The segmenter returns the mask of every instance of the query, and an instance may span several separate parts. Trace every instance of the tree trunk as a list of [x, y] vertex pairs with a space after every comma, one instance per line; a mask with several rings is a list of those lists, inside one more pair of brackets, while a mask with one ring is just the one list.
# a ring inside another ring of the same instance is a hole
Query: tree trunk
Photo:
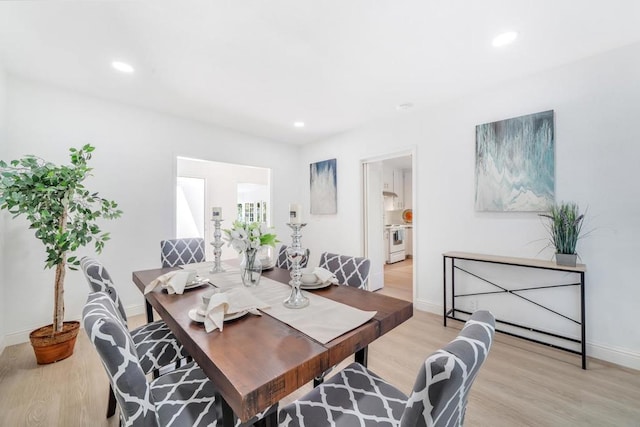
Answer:
[[[56, 267], [54, 291], [54, 302], [53, 325], [53, 333], [59, 332], [63, 332], [64, 312], [64, 283], [66, 268], [66, 252], [63, 252], [61, 256], [61, 262]], [[59, 233], [63, 235], [66, 229], [67, 213], [67, 200], [66, 197], [63, 201], [64, 208], [59, 223]]]
[[63, 261], [56, 266], [54, 298], [53, 332], [62, 332], [63, 328], [64, 314], [64, 282], [66, 267], [66, 253], [63, 257]]

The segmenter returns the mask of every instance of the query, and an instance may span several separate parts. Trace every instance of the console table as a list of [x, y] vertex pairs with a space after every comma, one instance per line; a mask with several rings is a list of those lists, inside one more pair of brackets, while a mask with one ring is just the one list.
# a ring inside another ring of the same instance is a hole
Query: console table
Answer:
[[[444, 299], [443, 322], [446, 328], [448, 318], [464, 322], [466, 319], [459, 317], [459, 314], [471, 315], [469, 311], [456, 308], [456, 298], [495, 294], [508, 295], [534, 305], [580, 326], [581, 335], [580, 339], [562, 335], [540, 329], [534, 325], [529, 325], [496, 319], [496, 331], [577, 354], [581, 355], [582, 369], [586, 369], [585, 288], [585, 279], [586, 265], [578, 264], [574, 267], [558, 265], [554, 262], [535, 259], [508, 257], [462, 252], [445, 252], [443, 256], [443, 289]], [[520, 268], [549, 270], [561, 272], [575, 273], [579, 281], [572, 283], [520, 287], [516, 289], [510, 289], [482, 277], [478, 274], [461, 267], [456, 261], [468, 261], [512, 266]], [[527, 291], [552, 289], [573, 286], [579, 286], [580, 296], [580, 319], [575, 319], [540, 303], [526, 296]], [[467, 274], [489, 285], [493, 290], [469, 293], [469, 292], [456, 294], [455, 281], [457, 271]], [[525, 330], [554, 338], [558, 341], [572, 342], [580, 345], [580, 351], [505, 330], [499, 328], [500, 324], [509, 326], [515, 329]], [[450, 268], [450, 286], [448, 286], [447, 275], [448, 264]], [[448, 301], [448, 287], [450, 291], [450, 301]]]

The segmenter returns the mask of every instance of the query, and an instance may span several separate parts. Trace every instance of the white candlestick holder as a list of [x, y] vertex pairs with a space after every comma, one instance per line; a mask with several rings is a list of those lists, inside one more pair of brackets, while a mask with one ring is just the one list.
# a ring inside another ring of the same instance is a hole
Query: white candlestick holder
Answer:
[[221, 238], [221, 231], [220, 226], [223, 219], [211, 219], [214, 223], [214, 241], [211, 242], [211, 245], [214, 246], [214, 266], [211, 268], [210, 273], [221, 273], [226, 271], [221, 265], [221, 259], [220, 261], [222, 251], [221, 248], [224, 244]]

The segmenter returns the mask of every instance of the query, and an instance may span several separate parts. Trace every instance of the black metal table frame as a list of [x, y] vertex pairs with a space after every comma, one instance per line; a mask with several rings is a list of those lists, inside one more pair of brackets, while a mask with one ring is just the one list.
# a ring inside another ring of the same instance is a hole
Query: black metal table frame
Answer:
[[[509, 261], [487, 260], [473, 257], [455, 256], [443, 254], [443, 325], [447, 327], [447, 318], [464, 322], [466, 319], [456, 317], [456, 313], [472, 314], [467, 311], [455, 308], [455, 298], [502, 293], [508, 293], [580, 325], [581, 333], [581, 340], [541, 330], [528, 326], [502, 320], [496, 319], [496, 324], [502, 324], [526, 330], [564, 340], [580, 344], [582, 350], [579, 351], [504, 330], [496, 327], [496, 331], [530, 341], [580, 355], [582, 369], [586, 369], [586, 345], [585, 306], [585, 271], [569, 271], [560, 267], [534, 265]], [[455, 259], [467, 261], [505, 265], [519, 267], [568, 272], [579, 275], [580, 281], [576, 283], [521, 288], [517, 289], [508, 289], [455, 265]], [[516, 292], [563, 287], [580, 286], [580, 320], [573, 319], [521, 295]], [[494, 291], [460, 294], [455, 294], [455, 270], [459, 270], [476, 278], [492, 285], [500, 290]], [[447, 259], [451, 259], [451, 308], [447, 310]]]

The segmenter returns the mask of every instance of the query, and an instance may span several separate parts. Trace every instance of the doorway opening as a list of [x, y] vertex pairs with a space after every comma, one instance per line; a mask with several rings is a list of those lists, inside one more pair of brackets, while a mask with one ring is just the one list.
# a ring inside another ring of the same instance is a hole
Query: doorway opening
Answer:
[[371, 260], [370, 289], [399, 298], [413, 301], [415, 297], [415, 261], [418, 251], [413, 237], [417, 226], [413, 220], [415, 185], [414, 150], [392, 153], [371, 159], [367, 159], [362, 162], [363, 180], [363, 245], [365, 255]]
[[[212, 219], [212, 207], [222, 208], [222, 228], [231, 228], [234, 221], [249, 222], [263, 222], [269, 226], [271, 221], [271, 169], [182, 157], [177, 157], [175, 229], [176, 238], [200, 237], [205, 239], [206, 259], [213, 260], [213, 247], [211, 243], [213, 239], [214, 225]], [[231, 259], [239, 256], [233, 248], [223, 245], [221, 259]]]

